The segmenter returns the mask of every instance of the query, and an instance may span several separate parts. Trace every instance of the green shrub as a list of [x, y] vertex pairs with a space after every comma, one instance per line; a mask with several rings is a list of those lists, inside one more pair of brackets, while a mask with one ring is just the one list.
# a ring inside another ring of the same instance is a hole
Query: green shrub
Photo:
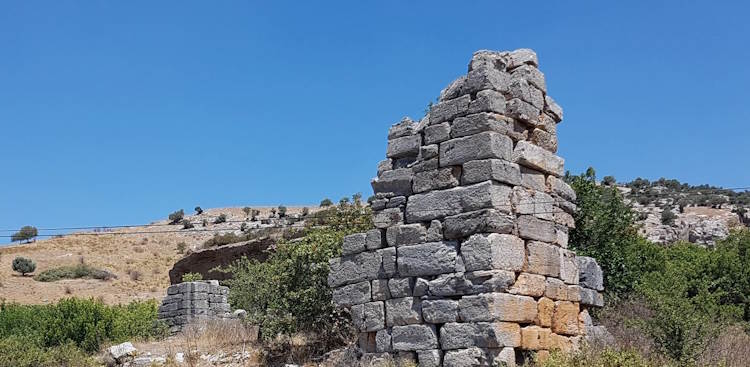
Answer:
[[33, 344], [42, 348], [53, 348], [72, 343], [87, 352], [97, 352], [105, 342], [118, 343], [134, 338], [145, 339], [164, 335], [164, 327], [156, 323], [157, 303], [153, 300], [142, 302], [138, 301], [125, 305], [108, 306], [99, 301], [70, 298], [51, 305], [34, 305], [0, 304], [0, 340], [12, 337], [25, 338]]
[[243, 235], [238, 236], [232, 232], [229, 232], [224, 234], [217, 233], [210, 239], [203, 243], [203, 247], [206, 248], [225, 245], [238, 242], [247, 241], [247, 236]]
[[614, 349], [610, 348], [598, 349], [584, 348], [582, 351], [575, 353], [552, 352], [548, 358], [540, 363], [533, 364], [540, 367], [656, 367], [661, 365], [647, 359], [634, 351]]
[[105, 270], [95, 268], [85, 264], [78, 264], [74, 266], [64, 266], [43, 271], [34, 277], [35, 280], [43, 282], [52, 282], [64, 279], [76, 279], [83, 278], [105, 280], [117, 279], [116, 275]]
[[184, 213], [183, 208], [179, 210], [174, 212], [170, 214], [169, 213], [168, 219], [170, 220], [170, 224], [177, 224], [181, 222], [184, 217]]
[[661, 218], [661, 223], [665, 225], [673, 225], [675, 220], [677, 217], [677, 215], [673, 213], [670, 209], [667, 208], [662, 211]]
[[183, 219], [182, 221], [183, 229], [190, 229], [194, 228], [194, 224], [187, 219]]
[[279, 208], [278, 209], [279, 217], [285, 217], [287, 213], [287, 207], [281, 205], [277, 207]]
[[24, 226], [17, 232], [11, 235], [11, 242], [19, 241], [29, 241], [38, 235], [37, 227], [29, 226]]
[[12, 263], [12, 267], [13, 271], [20, 273], [24, 276], [29, 273], [35, 272], [36, 268], [36, 263], [32, 260], [27, 258], [21, 257], [16, 257]]
[[[278, 245], [276, 251], [264, 262], [244, 258], [224, 270], [232, 273], [232, 279], [226, 282], [231, 287], [230, 302], [234, 307], [247, 310], [250, 321], [259, 325], [261, 338], [268, 340], [279, 334], [289, 335], [298, 332], [320, 332], [332, 335], [341, 335], [345, 334], [349, 324], [347, 319], [334, 310], [331, 301], [331, 293], [327, 285], [327, 278], [329, 270], [328, 259], [340, 255], [342, 239], [345, 235], [373, 228], [369, 212], [364, 212], [352, 209], [331, 208], [332, 212], [318, 218], [325, 227], [310, 227], [305, 236], [293, 242], [283, 242]], [[341, 342], [341, 338], [331, 337], [331, 343]]]
[[0, 338], [0, 367], [58, 367], [62, 366], [69, 367], [90, 367], [97, 366], [94, 360], [72, 343], [67, 343], [60, 346], [49, 348], [43, 348], [34, 343], [34, 341], [27, 338], [15, 336], [4, 338]]
[[225, 223], [227, 220], [227, 215], [222, 213], [215, 219], [214, 224], [216, 224]]
[[177, 245], [177, 253], [179, 254], [183, 254], [185, 251], [187, 246], [185, 242], [179, 242]]
[[321, 201], [319, 206], [322, 207], [328, 207], [333, 205], [333, 201], [328, 198], [326, 198]]
[[184, 282], [191, 282], [203, 280], [203, 278], [202, 274], [190, 272], [191, 273], [186, 273], [182, 275], [182, 277], [181, 281]]

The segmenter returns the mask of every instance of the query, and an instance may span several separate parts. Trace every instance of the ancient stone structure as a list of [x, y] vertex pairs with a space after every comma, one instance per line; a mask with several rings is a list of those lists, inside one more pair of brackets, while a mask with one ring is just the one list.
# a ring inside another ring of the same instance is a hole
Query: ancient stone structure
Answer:
[[170, 328], [170, 334], [180, 332], [184, 326], [200, 319], [219, 318], [227, 318], [232, 317], [230, 306], [227, 299], [229, 288], [221, 285], [216, 280], [206, 281], [185, 282], [168, 286], [167, 294], [158, 310], [158, 319], [164, 321]]
[[342, 257], [331, 260], [329, 280], [335, 304], [350, 309], [354, 324], [360, 332], [359, 344], [368, 360], [399, 358], [418, 360], [419, 366], [459, 366], [512, 365], [530, 351], [543, 355], [554, 349], [570, 350], [577, 347], [584, 335], [598, 331], [591, 323], [588, 308], [603, 305], [601, 270], [593, 259], [578, 257], [568, 249], [568, 230], [574, 226], [575, 193], [560, 177], [563, 173], [563, 159], [555, 155], [557, 148], [556, 126], [562, 119], [562, 110], [546, 92], [546, 84], [533, 51], [525, 49], [509, 52], [479, 51], [473, 55], [468, 72], [441, 92], [439, 101], [419, 124], [405, 119], [389, 128], [386, 159], [379, 164], [377, 178], [371, 182], [377, 198], [372, 204], [376, 229], [344, 238]]

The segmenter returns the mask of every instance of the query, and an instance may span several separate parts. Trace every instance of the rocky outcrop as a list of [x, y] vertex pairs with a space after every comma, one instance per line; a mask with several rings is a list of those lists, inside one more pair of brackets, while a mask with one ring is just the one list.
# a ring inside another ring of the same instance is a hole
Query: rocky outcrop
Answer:
[[449, 85], [423, 120], [417, 123], [407, 118], [390, 127], [385, 160], [378, 165], [378, 175], [371, 183], [376, 196], [372, 206], [376, 229], [344, 238], [342, 256], [331, 260], [328, 282], [336, 305], [350, 310], [354, 326], [358, 329], [364, 364], [374, 361], [417, 360], [420, 366], [512, 366], [530, 350], [542, 357], [555, 349], [574, 350], [586, 334], [601, 331], [589, 321], [588, 308], [603, 306], [603, 276], [595, 259], [578, 257], [568, 249], [568, 232], [573, 225], [575, 193], [560, 177], [564, 171], [562, 158], [557, 156], [556, 124], [562, 120], [562, 109], [546, 93], [546, 85], [534, 51], [524, 49], [511, 52], [477, 51], [471, 60], [468, 74]]
[[640, 233], [650, 241], [662, 244], [668, 244], [680, 241], [684, 241], [709, 246], [713, 246], [718, 241], [727, 237], [732, 229], [742, 226], [739, 216], [728, 209], [719, 209], [704, 207], [685, 207], [681, 213], [678, 207], [668, 209], [676, 215], [672, 224], [666, 224], [662, 223], [662, 214], [665, 209], [654, 205], [645, 206], [633, 203], [634, 210], [642, 216], [638, 223], [640, 227]]
[[214, 270], [215, 268], [228, 265], [244, 256], [248, 258], [263, 261], [268, 257], [270, 247], [275, 244], [275, 240], [270, 238], [261, 238], [261, 239], [198, 250], [189, 254], [177, 261], [169, 272], [170, 284], [179, 284], [182, 280], [182, 276], [186, 273], [200, 273], [204, 279], [224, 280], [230, 278], [230, 274], [217, 271]]

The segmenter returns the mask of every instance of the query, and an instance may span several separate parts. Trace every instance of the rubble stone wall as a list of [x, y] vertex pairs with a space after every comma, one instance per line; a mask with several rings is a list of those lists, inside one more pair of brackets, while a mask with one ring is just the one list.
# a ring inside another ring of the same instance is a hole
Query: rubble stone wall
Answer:
[[544, 76], [538, 69], [537, 55], [527, 48], [510, 52], [478, 51], [472, 57], [467, 73], [442, 90], [439, 101], [418, 124], [407, 118], [389, 128], [386, 160], [380, 162], [372, 186], [377, 198], [372, 204], [376, 229], [344, 238], [341, 257], [331, 260], [328, 282], [336, 305], [350, 309], [353, 322], [360, 332], [359, 345], [368, 360], [404, 359], [418, 361], [419, 366], [480, 366], [504, 363], [511, 366], [529, 350], [544, 356], [554, 349], [573, 350], [585, 335], [597, 332], [587, 310], [603, 304], [602, 271], [592, 258], [579, 257], [568, 249], [568, 232], [574, 226], [575, 192], [562, 180], [564, 160], [556, 155], [558, 144], [556, 129], [563, 116], [562, 109], [548, 96]]
[[158, 310], [158, 319], [164, 321], [169, 326], [170, 334], [180, 332], [184, 326], [200, 319], [221, 318], [231, 318], [231, 309], [227, 299], [229, 287], [220, 286], [217, 280], [204, 281], [186, 282], [172, 285], [168, 287], [167, 294]]

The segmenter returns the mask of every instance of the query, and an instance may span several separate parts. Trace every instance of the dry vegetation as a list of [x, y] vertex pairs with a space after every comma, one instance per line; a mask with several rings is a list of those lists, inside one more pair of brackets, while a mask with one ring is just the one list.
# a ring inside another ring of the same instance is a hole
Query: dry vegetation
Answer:
[[[95, 235], [79, 235], [73, 234], [58, 238], [40, 239], [33, 243], [0, 247], [0, 299], [27, 304], [46, 304], [70, 296], [86, 298], [91, 297], [100, 298], [107, 304], [126, 303], [135, 300], [161, 298], [169, 282], [168, 272], [176, 261], [189, 251], [198, 248], [216, 232], [187, 232], [181, 233], [163, 233], [116, 235], [105, 232]], [[11, 270], [11, 263], [16, 256], [29, 257], [37, 263], [36, 273], [62, 266], [74, 266], [84, 259], [88, 265], [114, 273], [118, 279], [107, 281], [91, 279], [62, 280], [54, 282], [37, 282], [30, 276], [23, 277]], [[207, 229], [239, 232], [240, 223], [230, 223], [214, 224], [212, 219], [224, 213], [229, 221], [244, 220], [246, 216], [241, 207], [208, 209], [200, 215], [185, 216], [193, 222], [209, 221]], [[180, 230], [182, 225], [153, 227], [138, 227], [114, 230], [118, 232], [133, 232], [173, 230]], [[257, 208], [261, 211], [260, 218], [266, 218], [273, 208]], [[301, 213], [303, 207], [289, 207], [288, 214]], [[168, 224], [166, 218], [153, 224]], [[204, 229], [199, 223], [194, 229]]]

